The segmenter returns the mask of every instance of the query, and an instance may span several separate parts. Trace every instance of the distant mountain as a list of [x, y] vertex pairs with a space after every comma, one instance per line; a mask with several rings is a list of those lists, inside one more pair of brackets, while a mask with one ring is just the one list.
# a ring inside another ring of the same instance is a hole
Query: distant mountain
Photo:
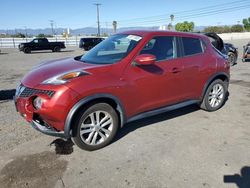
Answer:
[[[52, 33], [52, 29], [51, 28], [37, 29], [29, 29], [29, 27], [26, 31], [25, 29], [18, 29], [6, 30], [0, 29], [0, 34], [4, 33], [13, 35], [11, 34], [21, 33], [25, 34], [27, 30], [27, 33], [29, 35], [35, 36], [42, 33], [48, 35]], [[97, 28], [93, 27], [84, 27], [86, 28], [70, 29], [70, 34], [73, 35], [92, 35], [97, 33]], [[119, 32], [129, 30], [155, 30], [159, 29], [159, 26], [153, 26], [151, 27], [126, 27], [118, 28], [117, 31]], [[59, 35], [67, 31], [67, 28], [57, 28], [53, 30]], [[101, 28], [101, 33], [111, 34], [114, 31], [110, 28]], [[195, 31], [201, 31], [207, 26], [196, 26], [195, 29]]]

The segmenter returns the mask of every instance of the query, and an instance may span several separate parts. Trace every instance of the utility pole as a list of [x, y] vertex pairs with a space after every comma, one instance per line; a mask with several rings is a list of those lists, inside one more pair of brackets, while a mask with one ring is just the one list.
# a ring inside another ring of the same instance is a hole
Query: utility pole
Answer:
[[96, 5], [97, 9], [97, 20], [98, 30], [98, 34], [96, 35], [100, 36], [100, 27], [99, 14], [99, 6], [102, 4], [98, 3], [93, 4]]
[[25, 35], [26, 41], [27, 43], [27, 26], [24, 26], [25, 30]]
[[117, 27], [117, 21], [113, 21], [112, 26], [113, 24], [113, 33], [116, 33]]
[[54, 24], [54, 20], [49, 20], [50, 22], [52, 32], [52, 36], [54, 36], [54, 27], [53, 29]]
[[105, 22], [106, 26], [106, 33], [108, 37], [108, 22]]

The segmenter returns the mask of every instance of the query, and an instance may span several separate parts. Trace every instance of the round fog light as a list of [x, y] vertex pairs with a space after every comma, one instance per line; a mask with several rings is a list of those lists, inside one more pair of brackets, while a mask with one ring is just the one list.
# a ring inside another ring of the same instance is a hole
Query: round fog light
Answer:
[[33, 101], [33, 106], [37, 109], [41, 109], [43, 101], [42, 102], [42, 98], [38, 97], [36, 97]]

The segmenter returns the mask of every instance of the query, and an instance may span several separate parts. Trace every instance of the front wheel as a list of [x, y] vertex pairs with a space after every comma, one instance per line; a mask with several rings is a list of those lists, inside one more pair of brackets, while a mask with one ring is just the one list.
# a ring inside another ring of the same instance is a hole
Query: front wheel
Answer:
[[99, 149], [109, 144], [115, 136], [118, 129], [119, 122], [118, 121], [118, 117], [116, 111], [109, 105], [105, 103], [98, 103], [93, 105], [79, 113], [79, 114], [76, 120], [76, 127], [74, 127], [73, 132], [73, 140], [78, 147], [85, 150], [91, 151]]
[[207, 111], [215, 111], [219, 109], [225, 102], [227, 93], [227, 88], [226, 83], [219, 79], [214, 81], [208, 87], [202, 102], [200, 106], [203, 109]]
[[31, 53], [31, 49], [29, 47], [25, 47], [23, 51], [25, 53]]

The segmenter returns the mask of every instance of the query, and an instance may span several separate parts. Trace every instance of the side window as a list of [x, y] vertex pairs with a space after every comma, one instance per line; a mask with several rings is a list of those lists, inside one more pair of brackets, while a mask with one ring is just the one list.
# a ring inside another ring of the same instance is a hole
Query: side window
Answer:
[[182, 37], [183, 46], [184, 50], [184, 55], [187, 56], [196, 54], [201, 53], [203, 52], [202, 45], [200, 39], [196, 38]]
[[96, 43], [98, 43], [102, 41], [100, 38], [97, 38], [96, 41]]
[[41, 39], [39, 39], [38, 42], [40, 44], [44, 44], [45, 42], [45, 40]]
[[176, 52], [176, 46], [175, 37], [169, 36], [157, 36], [159, 37], [155, 37], [148, 42], [144, 47], [140, 53], [141, 54], [151, 54], [155, 56], [156, 56], [156, 61], [159, 61], [172, 59], [177, 57]]
[[32, 40], [34, 41], [34, 43], [38, 43], [38, 39]]
[[90, 38], [86, 38], [85, 41], [86, 44], [92, 43], [91, 42], [92, 39]]
[[147, 50], [151, 50], [154, 46], [154, 44], [156, 40], [154, 37], [153, 39], [152, 39], [145, 45], [143, 49], [144, 51]]

